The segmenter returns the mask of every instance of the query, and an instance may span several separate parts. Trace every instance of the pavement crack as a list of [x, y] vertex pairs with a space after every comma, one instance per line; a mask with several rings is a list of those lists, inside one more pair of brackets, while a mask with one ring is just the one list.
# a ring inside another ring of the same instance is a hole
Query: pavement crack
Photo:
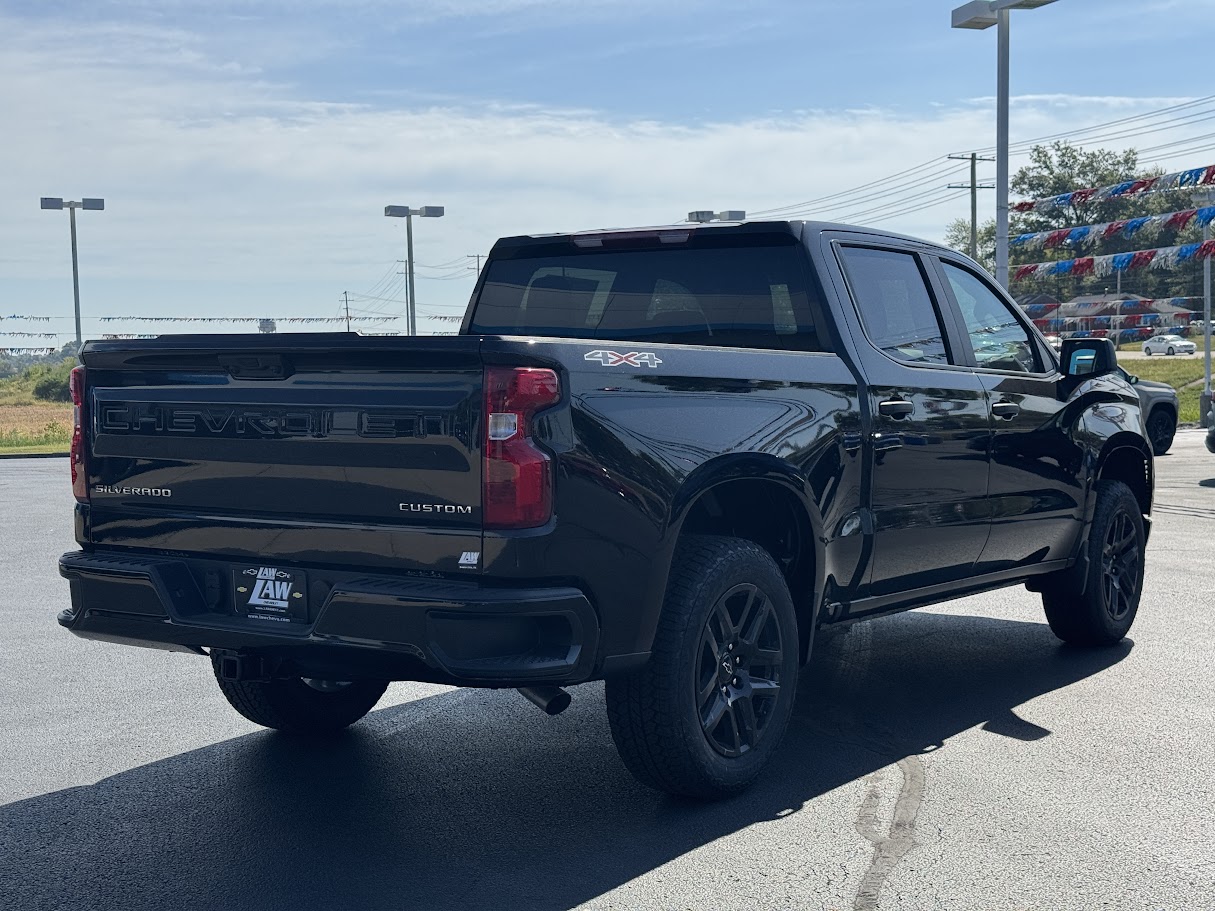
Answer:
[[856, 823], [857, 832], [873, 844], [874, 850], [868, 869], [863, 876], [853, 903], [853, 911], [877, 911], [882, 886], [901, 859], [916, 845], [915, 836], [916, 821], [925, 790], [925, 766], [918, 754], [898, 759], [897, 764], [902, 776], [902, 785], [893, 810], [891, 822], [887, 834], [882, 837], [877, 811], [880, 800], [878, 785], [880, 778], [872, 775], [869, 780], [870, 788], [862, 802]]

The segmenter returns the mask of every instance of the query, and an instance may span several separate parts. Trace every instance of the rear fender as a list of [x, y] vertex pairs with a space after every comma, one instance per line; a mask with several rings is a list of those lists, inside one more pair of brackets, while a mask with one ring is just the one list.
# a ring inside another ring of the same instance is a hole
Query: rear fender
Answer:
[[802, 549], [812, 547], [810, 566], [782, 567], [795, 570], [799, 577], [808, 572], [804, 586], [790, 586], [803, 591], [794, 593], [802, 634], [803, 658], [807, 657], [812, 641], [812, 633], [818, 622], [823, 593], [823, 567], [825, 563], [823, 520], [818, 507], [807, 494], [809, 487], [806, 479], [790, 463], [771, 455], [756, 453], [737, 453], [719, 456], [701, 465], [687, 477], [672, 502], [666, 538], [674, 543], [684, 531], [686, 523], [694, 508], [710, 493], [740, 481], [762, 482], [786, 493], [795, 505], [795, 519], [802, 528]]

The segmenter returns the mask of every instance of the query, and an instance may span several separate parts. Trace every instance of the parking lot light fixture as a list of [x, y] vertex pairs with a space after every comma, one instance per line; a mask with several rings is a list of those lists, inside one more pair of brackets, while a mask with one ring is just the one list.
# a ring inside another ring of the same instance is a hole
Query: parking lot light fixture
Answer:
[[419, 208], [397, 205], [386, 205], [383, 214], [388, 217], [402, 217], [406, 219], [407, 246], [407, 313], [408, 331], [411, 336], [417, 335], [414, 271], [414, 262], [412, 232], [412, 216], [427, 217], [442, 217], [445, 213], [444, 206], [424, 206]]
[[104, 198], [83, 198], [77, 202], [55, 197], [41, 197], [40, 208], [44, 210], [57, 210], [68, 209], [69, 213], [75, 315], [76, 349], [78, 354], [82, 344], [81, 312], [80, 305], [76, 225], [75, 214], [76, 209], [95, 211], [104, 211]]
[[952, 27], [979, 30], [998, 25], [997, 44], [998, 48], [997, 77], [996, 226], [995, 277], [1002, 287], [1008, 288], [1009, 206], [1009, 153], [1008, 122], [1009, 94], [1009, 11], [1013, 9], [1033, 9], [1055, 2], [1055, 0], [974, 0], [952, 10]]

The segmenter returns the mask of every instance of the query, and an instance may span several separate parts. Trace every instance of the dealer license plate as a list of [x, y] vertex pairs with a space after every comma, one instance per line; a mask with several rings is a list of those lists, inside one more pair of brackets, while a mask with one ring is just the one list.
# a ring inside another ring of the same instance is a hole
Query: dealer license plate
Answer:
[[306, 577], [304, 573], [271, 566], [236, 567], [232, 572], [235, 612], [250, 618], [281, 623], [304, 622], [308, 621]]

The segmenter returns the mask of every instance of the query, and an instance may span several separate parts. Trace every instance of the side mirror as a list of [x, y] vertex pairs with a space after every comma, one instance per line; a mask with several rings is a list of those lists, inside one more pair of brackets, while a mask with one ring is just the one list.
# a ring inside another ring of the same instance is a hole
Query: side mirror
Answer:
[[1062, 341], [1061, 358], [1064, 375], [1070, 378], [1089, 376], [1099, 376], [1114, 372], [1117, 368], [1116, 348], [1108, 338], [1070, 338]]

